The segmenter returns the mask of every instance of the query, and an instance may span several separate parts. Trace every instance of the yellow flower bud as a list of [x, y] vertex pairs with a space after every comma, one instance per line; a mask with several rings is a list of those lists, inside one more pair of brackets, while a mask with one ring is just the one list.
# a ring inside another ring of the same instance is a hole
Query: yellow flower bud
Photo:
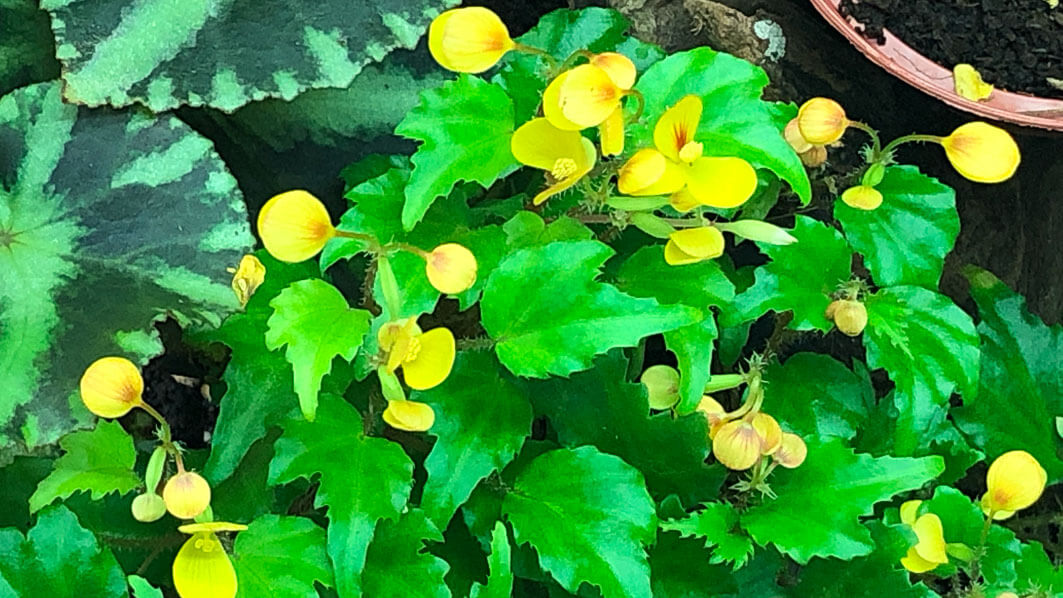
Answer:
[[722, 232], [714, 226], [704, 226], [702, 227], [683, 229], [670, 234], [664, 253], [665, 261], [671, 265], [683, 265], [716, 258], [723, 254], [725, 246], [725, 242]]
[[948, 562], [942, 522], [937, 515], [930, 513], [918, 516], [918, 511], [922, 501], [914, 500], [903, 504], [900, 509], [901, 521], [912, 528], [917, 538], [917, 543], [909, 549], [905, 557], [901, 558], [901, 564], [908, 570], [914, 573], [922, 573], [933, 569], [940, 565]]
[[169, 479], [164, 487], [162, 496], [165, 502], [167, 510], [175, 517], [182, 519], [193, 519], [204, 511], [209, 506], [211, 498], [211, 489], [208, 482], [197, 473], [186, 471], [180, 471]]
[[1008, 591], [997, 594], [996, 598], [1019, 598], [1019, 597], [1016, 593]]
[[709, 433], [710, 439], [714, 438], [720, 427], [725, 423], [723, 417], [726, 413], [726, 409], [710, 395], [704, 395], [695, 409], [705, 415], [709, 424]]
[[439, 15], [429, 26], [428, 44], [431, 55], [443, 67], [454, 72], [480, 73], [492, 67], [509, 51], [515, 47], [515, 42], [511, 38], [505, 25], [495, 13], [485, 7], [465, 7], [447, 11]]
[[949, 136], [942, 138], [940, 142], [953, 166], [962, 176], [976, 182], [987, 183], [998, 183], [1009, 179], [1018, 168], [1021, 158], [1018, 146], [1012, 137], [1007, 131], [984, 122], [969, 122], [955, 129]]
[[1014, 450], [1001, 455], [994, 460], [987, 473], [987, 492], [983, 497], [981, 502], [983, 510], [998, 520], [1008, 518], [1016, 511], [1029, 507], [1041, 497], [1047, 481], [1047, 473], [1034, 457], [1026, 451]]
[[127, 359], [119, 357], [104, 357], [92, 363], [85, 371], [80, 381], [80, 395], [85, 406], [94, 414], [100, 417], [115, 418], [123, 416], [131, 409], [142, 404], [143, 380], [137, 367]]
[[172, 569], [174, 585], [181, 598], [234, 598], [237, 592], [238, 584], [235, 569], [216, 535], [220, 531], [241, 531], [248, 528], [242, 525], [223, 522], [186, 525], [179, 527], [179, 531], [193, 535], [184, 544], [175, 558]]
[[384, 421], [390, 426], [397, 429], [414, 432], [423, 432], [431, 428], [434, 423], [435, 417], [433, 409], [428, 404], [406, 400], [399, 400], [397, 401], [388, 401], [388, 405], [382, 416]]
[[624, 117], [622, 108], [618, 106], [608, 118], [599, 125], [599, 134], [601, 147], [603, 156], [614, 156], [623, 153], [624, 147]]
[[264, 280], [266, 269], [259, 259], [253, 255], [244, 255], [240, 262], [238, 268], [229, 270], [234, 274], [231, 284], [233, 290], [242, 308], [246, 306], [251, 297]]
[[759, 460], [762, 454], [763, 441], [755, 426], [746, 418], [738, 420], [729, 422], [721, 426], [713, 438], [713, 444], [712, 451], [718, 461], [726, 467], [735, 471], [743, 471], [749, 469]]
[[801, 134], [797, 118], [795, 117], [789, 121], [784, 129], [783, 134], [784, 138], [794, 151], [799, 154], [803, 154], [815, 147], [805, 139]]
[[431, 285], [443, 294], [455, 294], [460, 293], [472, 287], [476, 280], [477, 272], [477, 260], [471, 251], [462, 245], [454, 243], [447, 243], [437, 247], [430, 252], [426, 258], [426, 274]]
[[648, 392], [649, 406], [653, 409], [661, 410], [668, 409], [675, 405], [680, 400], [679, 393], [680, 375], [678, 371], [668, 365], [655, 365], [646, 369], [640, 377], [640, 381], [646, 388]]
[[808, 450], [806, 444], [800, 436], [790, 433], [783, 433], [780, 445], [777, 451], [772, 454], [774, 461], [784, 468], [791, 469], [799, 467], [806, 459]]
[[817, 97], [807, 101], [801, 106], [797, 117], [799, 130], [803, 138], [812, 145], [825, 145], [833, 143], [840, 139], [849, 125], [849, 121], [842, 106], [835, 101], [827, 98]]
[[166, 504], [163, 498], [153, 492], [147, 492], [147, 493], [136, 496], [132, 502], [131, 509], [133, 517], [138, 521], [148, 523], [156, 521], [162, 517], [167, 511]]
[[854, 338], [862, 333], [868, 322], [868, 316], [866, 308], [862, 302], [848, 299], [838, 299], [829, 304], [825, 314], [827, 318], [832, 319], [839, 331]]
[[752, 424], [760, 437], [763, 445], [761, 451], [763, 455], [771, 455], [777, 451], [781, 445], [783, 434], [780, 426], [775, 418], [763, 412], [759, 412], [752, 418]]
[[841, 196], [842, 201], [851, 207], [863, 210], [873, 210], [880, 206], [883, 200], [883, 194], [873, 187], [865, 185], [858, 185], [849, 188], [844, 191]]
[[294, 190], [279, 194], [268, 200], [259, 213], [257, 223], [259, 235], [265, 247], [273, 257], [281, 261], [293, 263], [304, 261], [318, 254], [326, 244], [336, 233], [326, 208], [315, 196], [304, 190]]

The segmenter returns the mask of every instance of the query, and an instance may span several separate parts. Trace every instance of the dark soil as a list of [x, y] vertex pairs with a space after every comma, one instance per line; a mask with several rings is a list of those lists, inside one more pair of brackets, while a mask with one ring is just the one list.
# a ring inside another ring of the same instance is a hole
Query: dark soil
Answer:
[[1063, 7], [1051, 8], [1045, 0], [842, 0], [841, 13], [860, 21], [865, 36], [883, 43], [883, 27], [934, 61], [948, 68], [960, 63], [971, 63], [987, 81], [1003, 89], [1026, 92], [1041, 96], [1063, 98], [1063, 90], [1051, 83], [1048, 79], [1063, 80]]

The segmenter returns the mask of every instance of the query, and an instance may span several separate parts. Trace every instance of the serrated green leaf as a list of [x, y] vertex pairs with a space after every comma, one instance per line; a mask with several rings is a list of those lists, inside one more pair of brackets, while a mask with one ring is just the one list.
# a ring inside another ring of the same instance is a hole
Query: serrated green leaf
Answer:
[[284, 433], [275, 446], [276, 455], [270, 465], [269, 482], [274, 485], [287, 483], [298, 478], [317, 479], [319, 483], [314, 507], [328, 507], [329, 523], [327, 549], [335, 568], [336, 589], [340, 596], [359, 596], [362, 588], [362, 570], [366, 562], [366, 552], [379, 519], [397, 519], [406, 504], [412, 485], [413, 464], [398, 444], [379, 438], [365, 437], [361, 415], [340, 397], [323, 395], [316, 422], [308, 422], [300, 418], [288, 420], [284, 425]]
[[316, 598], [318, 594], [314, 587], [315, 581], [329, 588], [332, 584], [332, 569], [326, 553], [326, 531], [306, 518], [274, 515], [270, 514], [257, 518], [248, 525], [248, 529], [238, 534], [233, 547], [233, 559], [238, 581], [237, 598]]
[[874, 391], [866, 368], [860, 368], [855, 372], [830, 356], [813, 353], [799, 353], [789, 357], [784, 364], [772, 363], [764, 373], [765, 408], [787, 429], [801, 436], [836, 436], [850, 440], [869, 419], [869, 407], [874, 405]]
[[705, 547], [712, 549], [711, 564], [730, 563], [734, 569], [741, 568], [752, 555], [754, 549], [751, 539], [738, 528], [739, 516], [732, 505], [718, 502], [704, 505], [704, 509], [696, 512], [682, 519], [661, 522], [660, 526], [662, 530], [679, 532], [683, 537], [692, 536], [702, 539]]
[[899, 561], [891, 562], [877, 552], [869, 556], [845, 560], [833, 558], [814, 558], [800, 571], [800, 582], [789, 590], [788, 596], [795, 598], [814, 596], [818, 598], [879, 598], [885, 596], [892, 598], [938, 598], [938, 595], [921, 583], [913, 585], [907, 572], [900, 568]]
[[[982, 542], [982, 533], [985, 517], [979, 505], [958, 490], [940, 485], [930, 500], [924, 502], [920, 510], [937, 515], [941, 520], [946, 543], [961, 543], [973, 549], [977, 548]], [[980, 571], [988, 583], [996, 585], [1009, 585], [1015, 581], [1017, 577], [1015, 569], [1020, 559], [1021, 545], [1010, 530], [998, 525], [991, 528], [986, 543], [986, 550], [980, 562]], [[934, 570], [942, 575], [951, 575], [959, 565], [969, 572], [970, 567], [953, 559], [949, 564], [941, 566], [941, 571]]]
[[428, 477], [424, 487], [421, 505], [429, 519], [441, 527], [445, 526], [459, 506], [466, 501], [479, 481], [495, 470], [500, 470], [512, 460], [531, 431], [532, 417], [531, 406], [519, 387], [501, 370], [501, 366], [490, 353], [464, 351], [459, 353], [451, 373], [442, 384], [430, 390], [414, 393], [410, 399], [430, 404], [436, 413], [436, 420], [430, 432], [438, 437], [424, 464]]
[[294, 369], [294, 386], [304, 416], [313, 422], [316, 412], [321, 380], [331, 369], [333, 359], [338, 356], [349, 362], [353, 359], [370, 327], [371, 314], [365, 310], [350, 308], [342, 294], [334, 287], [321, 280], [306, 280], [293, 283], [269, 303], [275, 312], [269, 319], [265, 341], [268, 348], [273, 351], [287, 344], [285, 356]]
[[[652, 588], [654, 598], [700, 598], [730, 596], [739, 590], [728, 568], [721, 565], [709, 565], [710, 555], [703, 541], [690, 537], [682, 537], [676, 532], [659, 532], [656, 543], [649, 551], [649, 558], [652, 574]], [[761, 596], [750, 592], [750, 588], [744, 586], [742, 595]]]
[[29, 500], [30, 512], [35, 512], [50, 504], [57, 498], [64, 499], [77, 492], [89, 491], [94, 501], [113, 492], [124, 494], [141, 485], [141, 480], [133, 469], [136, 459], [136, 452], [132, 440], [119, 423], [100, 420], [94, 430], [74, 432], [61, 439], [59, 443], [65, 454], [56, 461], [53, 471], [41, 482]]
[[965, 395], [965, 406], [954, 411], [957, 424], [991, 460], [1010, 450], [1024, 449], [1034, 456], [1047, 471], [1050, 483], [1063, 479], [1063, 461], [1060, 457], [1061, 441], [1055, 430], [1055, 417], [1063, 415], [1063, 379], [1060, 374], [1059, 357], [1063, 352], [1063, 329], [1058, 325], [1050, 327], [1029, 311], [1024, 299], [987, 271], [973, 268], [966, 273], [971, 283], [971, 293], [977, 303], [981, 320], [978, 329], [981, 339], [981, 370], [977, 395]]
[[[52, 13], [58, 56], [63, 63], [66, 99], [91, 106], [108, 103], [117, 107], [139, 102], [158, 112], [184, 105], [206, 105], [230, 112], [255, 99], [278, 97], [289, 100], [308, 88], [346, 87], [366, 64], [380, 59], [395, 47], [413, 48], [433, 16], [456, 3], [451, 0], [382, 0], [372, 5], [341, 2], [322, 4], [312, 11], [284, 3], [268, 6], [219, 6], [207, 0], [47, 0], [41, 4]], [[100, 31], [118, 32], [101, 36]]]
[[778, 498], [753, 507], [742, 514], [741, 524], [759, 544], [772, 543], [782, 552], [802, 564], [814, 557], [835, 557], [847, 559], [871, 553], [874, 548], [870, 533], [859, 523], [860, 517], [872, 515], [875, 504], [902, 492], [918, 488], [942, 472], [944, 467], [939, 457], [909, 458], [874, 457], [856, 454], [838, 438], [807, 438], [808, 458], [801, 466], [793, 470], [776, 470], [768, 482]]
[[707, 155], [742, 157], [754, 166], [769, 169], [788, 183], [805, 205], [811, 200], [811, 187], [805, 169], [798, 156], [786, 142], [774, 118], [774, 106], [760, 98], [769, 81], [766, 74], [761, 68], [741, 59], [703, 47], [674, 54], [650, 67], [639, 80], [635, 87], [645, 95], [646, 103], [640, 126], [632, 127], [632, 147], [652, 146], [652, 127], [666, 110], [688, 94], [695, 94], [702, 99], [703, 111], [696, 138], [703, 143]]
[[127, 581], [132, 591], [132, 598], [164, 598], [162, 592], [153, 586], [145, 579], [136, 575], [128, 575]]
[[25, 85], [50, 80], [59, 77], [59, 65], [55, 58], [55, 49], [47, 13], [38, 9], [38, 3], [34, 0], [4, 0], [0, 7], [4, 12], [4, 18], [0, 19], [0, 96]]
[[899, 455], [910, 455], [931, 440], [925, 436], [943, 416], [942, 405], [946, 405], [954, 390], [968, 397], [973, 396], [978, 380], [979, 339], [971, 318], [947, 297], [921, 287], [899, 286], [884, 289], [866, 299], [868, 324], [863, 335], [869, 368], [885, 368], [896, 385], [894, 400], [900, 413], [894, 441], [894, 452]]
[[410, 231], [420, 221], [437, 197], [449, 194], [454, 185], [460, 181], [474, 181], [486, 187], [518, 166], [510, 150], [510, 139], [515, 129], [513, 103], [503, 88], [463, 73], [459, 78], [440, 87], [422, 92], [420, 104], [408, 113], [396, 129], [397, 134], [422, 142], [412, 157], [414, 168], [405, 191], [405, 202], [402, 213], [402, 226]]
[[511, 552], [507, 530], [505, 524], [500, 521], [495, 524], [491, 537], [490, 552], [488, 557], [489, 573], [486, 585], [474, 584], [471, 589], [470, 598], [511, 598], [514, 582], [514, 577], [511, 567]]
[[852, 255], [847, 243], [836, 229], [806, 216], [795, 216], [795, 228], [790, 233], [799, 240], [795, 244], [781, 246], [757, 243], [772, 261], [757, 268], [755, 274], [755, 284], [737, 297], [735, 306], [745, 319], [753, 319], [770, 310], [780, 312], [793, 311], [793, 318], [789, 325], [791, 329], [829, 331], [834, 325], [824, 314], [831, 301], [831, 295], [839, 285], [849, 279]]
[[[218, 484], [212, 484], [211, 509], [216, 520], [227, 521], [246, 521], [267, 513], [274, 507], [277, 492], [268, 483], [270, 463], [274, 456], [274, 443], [281, 430], [272, 427], [266, 436], [254, 442], [243, 457], [231, 475]], [[294, 412], [294, 408], [289, 408], [288, 412]]]
[[884, 196], [882, 205], [870, 211], [850, 207], [840, 200], [835, 203], [834, 213], [853, 249], [864, 256], [864, 262], [878, 286], [913, 285], [936, 290], [946, 256], [953, 246], [960, 229], [960, 221], [955, 205], [955, 193], [953, 189], [922, 173], [915, 166], [893, 166], [887, 169], [885, 177], [876, 188]]
[[673, 329], [699, 321], [698, 310], [679, 306], [660, 306], [655, 300], [633, 298], [606, 284], [595, 281], [601, 266], [613, 253], [609, 247], [597, 241], [558, 242], [519, 250], [504, 258], [487, 282], [481, 305], [483, 326], [497, 343], [495, 348], [501, 362], [515, 374], [534, 377], [545, 377], [551, 374], [563, 376], [589, 367], [594, 356], [615, 347], [633, 346], [644, 336]]
[[604, 598], [651, 598], [650, 573], [644, 546], [654, 541], [657, 522], [652, 500], [646, 491], [641, 474], [618, 458], [601, 453], [592, 447], [549, 451], [534, 460], [518, 474], [512, 490], [503, 500], [502, 511], [513, 526], [517, 544], [529, 543], [537, 551], [541, 565], [566, 589], [574, 593], [583, 581], [599, 587]]
[[0, 452], [14, 453], [16, 441], [30, 449], [54, 442], [65, 433], [92, 421], [75, 394], [79, 378], [88, 365], [101, 356], [120, 354], [142, 364], [163, 349], [151, 322], [168, 314], [189, 321], [217, 323], [222, 316], [238, 307], [225, 266], [234, 266], [252, 243], [240, 190], [209, 142], [172, 116], [155, 117], [139, 113], [100, 113], [63, 104], [59, 83], [47, 83], [22, 88], [0, 99], [0, 182], [0, 270], [5, 276], [0, 289], [0, 412]]
[[125, 576], [109, 549], [102, 547], [90, 531], [81, 526], [76, 516], [66, 506], [58, 505], [40, 511], [36, 524], [25, 537], [17, 529], [7, 528], [0, 530], [0, 570], [0, 596], [15, 598], [40, 594], [43, 582], [47, 584], [47, 595], [65, 598], [74, 598], [80, 596], [127, 596]]
[[383, 598], [407, 598], [411, 596], [430, 598], [450, 598], [451, 594], [443, 579], [450, 566], [441, 559], [424, 551], [424, 540], [443, 541], [443, 536], [419, 509], [405, 512], [398, 521], [382, 521], [378, 525], [367, 555], [364, 576], [364, 595]]
[[565, 241], [590, 240], [594, 238], [594, 232], [577, 220], [567, 216], [562, 216], [546, 224], [542, 217], [531, 211], [519, 211], [503, 225], [503, 231], [506, 235], [508, 246], [513, 249], [545, 245], [555, 241]]

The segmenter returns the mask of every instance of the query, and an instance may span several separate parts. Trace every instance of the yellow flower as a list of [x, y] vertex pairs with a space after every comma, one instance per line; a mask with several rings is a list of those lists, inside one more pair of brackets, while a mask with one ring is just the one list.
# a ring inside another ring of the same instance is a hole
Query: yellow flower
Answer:
[[304, 261], [316, 255], [336, 233], [326, 208], [315, 196], [304, 190], [294, 190], [279, 194], [268, 200], [259, 213], [257, 223], [259, 236], [268, 252], [278, 260], [292, 263]]
[[414, 432], [423, 432], [431, 428], [434, 423], [435, 417], [433, 409], [428, 404], [407, 400], [389, 400], [388, 405], [382, 416], [385, 422], [392, 427], [397, 429]]
[[637, 70], [633, 62], [625, 55], [615, 52], [605, 52], [593, 56], [589, 62], [593, 65], [605, 71], [616, 86], [623, 90], [630, 90], [635, 83], [637, 75]]
[[460, 293], [472, 287], [476, 280], [478, 264], [475, 257], [471, 251], [462, 245], [454, 243], [448, 243], [437, 246], [426, 257], [426, 275], [431, 285], [443, 294], [455, 294]]
[[251, 254], [243, 256], [237, 269], [229, 268], [229, 272], [234, 274], [231, 284], [233, 290], [242, 308], [246, 306], [251, 297], [264, 280], [266, 272], [265, 267], [257, 257]]
[[705, 226], [694, 228], [683, 229], [671, 233], [664, 252], [665, 261], [671, 265], [684, 265], [716, 258], [723, 254], [725, 243], [722, 232], [714, 226]]
[[556, 77], [548, 86], [543, 95], [543, 114], [557, 129], [576, 131], [592, 126], [598, 126], [603, 155], [618, 155], [624, 151], [624, 119], [621, 100], [635, 82], [637, 71], [632, 61], [622, 54], [613, 52], [592, 55], [588, 64], [579, 66]]
[[415, 390], [426, 390], [436, 386], [444, 381], [451, 371], [456, 355], [454, 336], [449, 329], [440, 326], [423, 333], [413, 317], [403, 321], [391, 322], [382, 326], [378, 334], [378, 339], [381, 350], [387, 353], [386, 369], [393, 372], [401, 366], [406, 384]]
[[724, 208], [736, 207], [747, 201], [756, 190], [757, 182], [756, 172], [747, 161], [734, 157], [703, 157], [703, 144], [694, 140], [702, 113], [702, 100], [694, 95], [687, 95], [666, 111], [657, 122], [654, 131], [654, 149], [647, 148], [636, 153], [620, 170], [618, 186], [621, 193], [637, 196], [672, 194], [672, 206], [685, 212], [696, 205]]
[[839, 331], [848, 336], [853, 337], [860, 335], [868, 324], [868, 314], [865, 306], [861, 301], [846, 299], [837, 299], [828, 305], [825, 315], [828, 319], [832, 319]]
[[624, 118], [622, 108], [617, 107], [609, 117], [599, 125], [599, 131], [600, 143], [603, 156], [613, 156], [623, 153], [624, 147]]
[[827, 151], [824, 145], [813, 144], [804, 138], [800, 131], [798, 124], [798, 119], [795, 117], [788, 122], [783, 132], [784, 137], [793, 150], [794, 149], [805, 166], [810, 168], [822, 165], [827, 160]]
[[993, 85], [985, 82], [980, 74], [972, 65], [960, 63], [953, 68], [954, 84], [955, 90], [957, 94], [966, 99], [974, 101], [980, 101], [988, 98], [992, 93], [994, 89]]
[[964, 177], [976, 182], [987, 183], [998, 183], [1009, 179], [1018, 168], [1021, 158], [1020, 151], [1017, 144], [1007, 131], [984, 122], [975, 121], [967, 123], [957, 128], [948, 136], [939, 140], [954, 168]]
[[753, 466], [762, 457], [763, 439], [748, 417], [723, 424], [718, 430], [713, 438], [712, 452], [718, 461], [729, 469], [736, 471], [744, 471]]
[[914, 573], [921, 573], [929, 571], [948, 561], [942, 523], [937, 515], [929, 513], [918, 516], [918, 511], [921, 504], [920, 500], [912, 500], [904, 503], [899, 510], [902, 522], [910, 526], [916, 534], [917, 544], [910, 548], [906, 556], [901, 559], [901, 564], [908, 570]]
[[1014, 450], [1001, 455], [994, 460], [987, 473], [987, 484], [988, 490], [981, 500], [982, 510], [997, 520], [1005, 519], [1013, 515], [1015, 511], [1027, 508], [1039, 499], [1047, 483], [1047, 473], [1034, 457], [1026, 451]]
[[778, 464], [787, 469], [793, 469], [801, 465], [806, 459], [808, 450], [807, 446], [801, 437], [795, 434], [783, 432], [780, 445], [777, 451], [772, 454], [773, 460]]
[[180, 471], [169, 479], [164, 487], [162, 496], [168, 511], [175, 517], [182, 519], [193, 519], [206, 510], [211, 500], [211, 489], [208, 482], [200, 475], [194, 472]]
[[429, 50], [434, 59], [442, 66], [451, 71], [471, 73], [480, 73], [495, 65], [506, 53], [516, 47], [505, 25], [497, 15], [489, 9], [481, 7], [466, 7], [447, 11], [441, 14], [430, 24], [428, 39]]
[[136, 366], [127, 359], [119, 357], [104, 357], [92, 363], [86, 370], [80, 380], [80, 396], [86, 407], [95, 415], [106, 418], [116, 418], [124, 415], [133, 408], [142, 404], [143, 380]]
[[835, 101], [827, 98], [817, 97], [807, 101], [800, 107], [797, 118], [799, 131], [806, 141], [814, 145], [825, 145], [833, 143], [840, 139], [849, 125], [849, 121], [842, 106]]
[[774, 417], [762, 412], [758, 412], [752, 419], [752, 423], [759, 436], [761, 437], [763, 446], [760, 452], [764, 455], [771, 455], [778, 451], [781, 445], [783, 437], [783, 433], [780, 426]]
[[544, 118], [536, 118], [519, 127], [511, 139], [511, 150], [515, 158], [521, 163], [547, 172], [548, 187], [533, 198], [533, 203], [538, 206], [549, 198], [570, 188], [594, 167], [597, 155], [593, 143], [576, 131], [564, 131], [557, 128]]
[[723, 417], [726, 413], [726, 409], [710, 395], [704, 395], [695, 409], [706, 416], [709, 426], [709, 433], [710, 439], [714, 438], [720, 427], [725, 423]]
[[237, 578], [235, 570], [216, 534], [218, 532], [234, 532], [246, 530], [248, 526], [224, 522], [213, 522], [183, 525], [178, 528], [182, 533], [190, 534], [191, 538], [185, 542], [175, 558], [172, 569], [174, 585], [181, 598], [234, 598], [237, 592]]
[[873, 210], [880, 206], [883, 200], [883, 195], [878, 190], [871, 186], [865, 185], [858, 185], [849, 188], [844, 191], [841, 196], [842, 201], [851, 207], [863, 210]]
[[659, 364], [647, 368], [640, 377], [640, 381], [647, 390], [648, 402], [651, 409], [662, 410], [670, 408], [678, 402], [680, 398], [679, 394], [680, 374], [676, 369], [667, 365]]

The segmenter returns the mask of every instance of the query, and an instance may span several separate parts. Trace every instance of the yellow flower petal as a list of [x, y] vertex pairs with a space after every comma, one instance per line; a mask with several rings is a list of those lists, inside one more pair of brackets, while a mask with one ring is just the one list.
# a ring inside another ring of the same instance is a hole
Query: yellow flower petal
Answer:
[[1018, 168], [1021, 158], [1018, 145], [1007, 131], [984, 122], [975, 121], [961, 125], [940, 142], [954, 168], [963, 176], [974, 181], [984, 183], [997, 183], [1009, 179]]
[[752, 424], [743, 419], [726, 423], [718, 430], [713, 439], [712, 451], [717, 460], [727, 468], [736, 471], [744, 471], [753, 466], [761, 457], [762, 441]]
[[131, 409], [141, 404], [144, 383], [140, 373], [136, 366], [127, 359], [119, 357], [104, 357], [92, 363], [86, 370], [80, 380], [80, 396], [86, 407], [95, 415], [106, 418], [114, 418], [123, 416]]
[[611, 156], [623, 153], [624, 145], [624, 117], [622, 108], [618, 106], [613, 112], [599, 127], [599, 133], [602, 152], [603, 156]]
[[386, 365], [387, 370], [392, 372], [396, 369], [407, 359], [412, 359], [421, 348], [418, 339], [422, 333], [414, 317], [403, 320], [384, 324], [378, 332], [378, 344], [381, 350], [388, 354]]
[[437, 247], [431, 251], [426, 259], [426, 275], [431, 285], [443, 294], [455, 294], [460, 293], [472, 287], [476, 280], [478, 264], [475, 257], [471, 251], [462, 245], [454, 243], [447, 243]]
[[292, 263], [304, 261], [316, 255], [335, 234], [330, 217], [324, 205], [309, 192], [301, 190], [292, 190], [275, 196], [266, 202], [259, 213], [257, 223], [259, 235], [268, 252], [278, 260]]
[[616, 86], [623, 90], [628, 90], [634, 85], [637, 75], [637, 70], [633, 62], [623, 54], [612, 52], [607, 52], [594, 55], [590, 60], [590, 64], [596, 66], [606, 72]]
[[722, 420], [722, 416], [726, 413], [726, 409], [710, 395], [704, 395], [696, 407], [696, 411], [705, 415], [711, 427]]
[[568, 120], [584, 128], [599, 125], [619, 106], [623, 91], [613, 81], [607, 72], [592, 64], [584, 64], [571, 69], [560, 85], [558, 101], [563, 115]]
[[178, 531], [187, 534], [193, 534], [201, 532], [210, 532], [214, 533], [221, 532], [237, 532], [247, 530], [247, 525], [221, 521], [215, 521], [213, 522], [206, 522], [186, 524], [178, 527]]
[[942, 522], [938, 516], [930, 512], [919, 517], [912, 526], [918, 540], [915, 546], [916, 553], [923, 559], [932, 563], [943, 564], [948, 562]]
[[840, 139], [849, 125], [849, 121], [842, 106], [835, 101], [827, 98], [817, 97], [807, 101], [800, 107], [797, 118], [800, 134], [810, 143], [816, 145], [825, 145], [833, 143]]
[[702, 112], [702, 101], [697, 95], [686, 95], [674, 105], [664, 112], [656, 124], [654, 131], [654, 143], [657, 149], [668, 158], [674, 161], [679, 161], [681, 150], [693, 141], [699, 125]]
[[201, 514], [209, 506], [211, 499], [211, 489], [209, 483], [200, 475], [194, 472], [185, 471], [178, 473], [170, 478], [164, 487], [162, 495], [168, 511], [175, 517], [182, 519], [192, 519]]
[[406, 400], [388, 401], [388, 406], [382, 415], [383, 420], [390, 426], [397, 429], [414, 432], [421, 432], [429, 430], [434, 423], [435, 417], [433, 409], [428, 404]]
[[559, 129], [545, 118], [536, 118], [519, 127], [511, 139], [511, 150], [515, 158], [523, 164], [547, 171], [550, 184], [547, 189], [539, 193], [533, 201], [537, 206], [550, 197], [571, 187], [593, 168], [597, 158], [596, 150], [592, 142], [577, 131], [567, 131]]
[[234, 598], [237, 592], [237, 578], [235, 570], [221, 543], [212, 532], [198, 532], [186, 541], [175, 558], [172, 569], [174, 585], [181, 598]]
[[918, 511], [922, 503], [922, 500], [909, 500], [902, 504], [899, 510], [900, 518], [903, 523], [910, 526], [914, 524], [918, 517]]
[[751, 422], [763, 441], [762, 454], [767, 455], [771, 455], [779, 449], [782, 443], [783, 433], [780, 426], [775, 418], [763, 412], [758, 412]]
[[233, 290], [241, 306], [245, 307], [251, 297], [264, 280], [266, 272], [265, 267], [255, 255], [245, 255], [241, 260], [238, 267], [235, 271], [231, 284]]
[[684, 188], [672, 194], [669, 198], [669, 204], [677, 211], [681, 213], [686, 213], [700, 205], [696, 198], [691, 194], [689, 190]]
[[806, 444], [801, 437], [791, 433], [783, 433], [779, 449], [772, 454], [774, 461], [784, 468], [791, 469], [797, 468], [804, 462], [807, 457], [808, 450]]
[[722, 232], [717, 228], [708, 226], [678, 230], [668, 237], [683, 251], [690, 255], [699, 257], [703, 259], [710, 259], [722, 255], [725, 246], [725, 242]]
[[883, 200], [882, 194], [876, 188], [866, 185], [857, 185], [847, 189], [842, 193], [841, 198], [843, 202], [853, 208], [870, 211], [879, 207]]
[[804, 154], [813, 148], [813, 145], [810, 143], [801, 135], [796, 116], [795, 118], [790, 120], [784, 129], [783, 134], [785, 139], [795, 152], [799, 154]]
[[956, 93], [966, 99], [974, 101], [979, 101], [987, 99], [993, 92], [994, 86], [985, 82], [979, 72], [971, 64], [958, 64], [953, 68], [954, 84]]
[[429, 51], [441, 66], [452, 71], [471, 73], [480, 73], [495, 65], [505, 53], [512, 49], [515, 45], [505, 25], [495, 13], [483, 7], [466, 7], [447, 11], [441, 14], [432, 22], [429, 32]]
[[988, 490], [983, 500], [983, 505], [991, 511], [1008, 511], [1012, 512], [1027, 508], [1039, 499], [1047, 481], [1047, 473], [1034, 457], [1025, 451], [1017, 450], [1002, 454], [992, 463], [987, 474], [987, 484]]
[[[580, 141], [583, 151], [582, 156], [569, 162], [565, 160], [559, 161], [554, 170], [547, 173], [547, 179], [552, 182], [548, 187], [536, 195], [533, 199], [533, 205], [540, 205], [553, 196], [563, 192], [573, 186], [590, 172], [594, 165], [597, 157], [596, 149], [589, 139], [581, 137]], [[561, 172], [567, 173], [562, 177], [556, 176]]]
[[700, 204], [717, 208], [732, 208], [744, 204], [757, 189], [757, 177], [755, 169], [744, 159], [733, 157], [703, 157], [694, 161], [687, 169], [687, 188]]
[[676, 163], [669, 160], [657, 150], [648, 148], [637, 151], [619, 170], [618, 189], [623, 194], [638, 196], [661, 195], [671, 194], [683, 188], [685, 184], [685, 175], [681, 167]]
[[556, 128], [565, 131], [577, 131], [581, 130], [585, 127], [570, 120], [564, 115], [561, 100], [561, 92], [562, 86], [569, 75], [570, 71], [566, 71], [553, 79], [548, 85], [543, 94], [542, 103], [544, 117]]
[[453, 334], [448, 328], [438, 327], [427, 331], [418, 337], [420, 348], [415, 357], [403, 361], [402, 367], [406, 384], [415, 390], [426, 390], [436, 386], [444, 381], [452, 369], [456, 354], [455, 341]]
[[909, 549], [906, 556], [901, 559], [901, 564], [909, 571], [913, 573], [923, 573], [936, 568], [938, 564], [926, 560], [919, 556], [914, 546]]
[[799, 155], [799, 157], [803, 165], [809, 168], [814, 168], [820, 166], [826, 162], [828, 157], [827, 147], [823, 146], [812, 146], [809, 150]]

